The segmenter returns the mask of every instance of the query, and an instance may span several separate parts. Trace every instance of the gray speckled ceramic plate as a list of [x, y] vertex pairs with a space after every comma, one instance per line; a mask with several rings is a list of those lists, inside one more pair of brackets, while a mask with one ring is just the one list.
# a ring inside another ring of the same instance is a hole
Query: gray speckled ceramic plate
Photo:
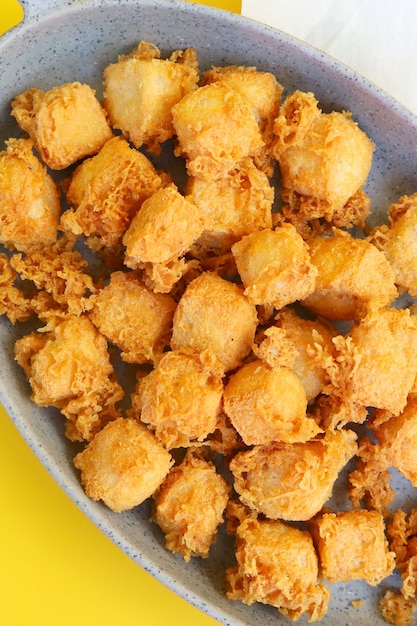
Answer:
[[[18, 132], [10, 116], [10, 102], [15, 94], [31, 86], [47, 88], [59, 83], [76, 80], [88, 82], [100, 93], [103, 68], [120, 54], [129, 52], [140, 39], [153, 40], [164, 52], [188, 46], [196, 47], [203, 70], [213, 64], [248, 64], [274, 72], [288, 93], [296, 88], [313, 91], [324, 109], [350, 110], [359, 124], [374, 141], [377, 147], [367, 190], [373, 202], [372, 224], [382, 221], [388, 204], [403, 194], [417, 191], [417, 119], [368, 82], [318, 51], [279, 32], [235, 15], [202, 6], [165, 0], [154, 1], [104, 0], [76, 2], [49, 1], [25, 0], [24, 4], [26, 15], [25, 22], [0, 40], [0, 143]], [[12, 348], [19, 331], [4, 320], [0, 320], [0, 348], [2, 359], [0, 374], [0, 398], [22, 435], [59, 484], [100, 529], [141, 566], [181, 596], [224, 624], [239, 626], [265, 626], [288, 622], [275, 609], [256, 604], [250, 607], [226, 599], [224, 595], [224, 569], [234, 561], [228, 539], [222, 534], [209, 560], [196, 559], [186, 565], [181, 558], [166, 551], [158, 528], [148, 521], [149, 509], [147, 503], [127, 513], [115, 514], [85, 497], [72, 464], [74, 450], [64, 437], [62, 421], [51, 411], [37, 408], [29, 401], [29, 388], [22, 372], [12, 358]], [[332, 598], [328, 614], [322, 621], [323, 626], [338, 625], [366, 626], [384, 624], [378, 613], [377, 602], [380, 591], [360, 583], [332, 586]], [[402, 502], [411, 502], [413, 494], [408, 482], [395, 475], [394, 485]], [[361, 609], [353, 609], [351, 602], [356, 599], [365, 600]], [[399, 584], [394, 575], [386, 584]]]

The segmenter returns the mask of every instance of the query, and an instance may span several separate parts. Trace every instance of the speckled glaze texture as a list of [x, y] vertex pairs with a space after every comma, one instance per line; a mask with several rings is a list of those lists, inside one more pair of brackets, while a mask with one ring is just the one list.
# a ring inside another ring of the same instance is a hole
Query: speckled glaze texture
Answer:
[[[20, 134], [10, 115], [10, 101], [19, 92], [32, 86], [46, 89], [60, 83], [76, 80], [90, 83], [101, 96], [103, 68], [120, 54], [129, 52], [140, 39], [154, 41], [165, 54], [174, 49], [192, 46], [197, 49], [202, 70], [213, 64], [248, 64], [274, 73], [289, 94], [294, 88], [314, 92], [324, 110], [351, 110], [356, 121], [376, 143], [375, 159], [367, 188], [372, 200], [371, 226], [383, 221], [387, 206], [401, 195], [417, 191], [417, 121], [414, 116], [366, 81], [318, 51], [279, 32], [233, 14], [202, 6], [169, 0], [149, 1], [112, 0], [72, 2], [24, 0], [25, 22], [0, 39], [0, 137], [2, 149], [4, 140]], [[127, 513], [115, 514], [85, 497], [71, 461], [77, 449], [64, 438], [62, 419], [54, 411], [35, 407], [29, 399], [30, 390], [23, 373], [13, 359], [13, 345], [19, 331], [5, 320], [0, 320], [0, 347], [2, 358], [0, 373], [0, 399], [25, 439], [59, 484], [96, 525], [142, 567], [181, 596], [223, 624], [237, 626], [269, 626], [288, 623], [274, 608], [255, 605], [250, 607], [225, 599], [224, 569], [234, 563], [230, 541], [223, 532], [209, 560], [194, 559], [189, 565], [165, 550], [163, 538], [157, 527], [149, 522], [149, 509], [147, 503]], [[378, 593], [367, 585], [355, 584], [332, 586], [332, 598], [328, 614], [322, 621], [323, 626], [364, 626], [385, 624], [377, 612]], [[409, 496], [409, 484], [397, 477], [398, 500], [405, 501]], [[360, 610], [352, 608], [352, 600], [363, 599], [364, 603]], [[385, 582], [398, 584], [396, 577]]]

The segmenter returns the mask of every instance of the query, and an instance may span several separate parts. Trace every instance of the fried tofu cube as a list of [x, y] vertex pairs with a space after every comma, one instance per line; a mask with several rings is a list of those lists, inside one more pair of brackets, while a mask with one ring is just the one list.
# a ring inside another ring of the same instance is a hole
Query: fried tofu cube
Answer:
[[67, 193], [67, 200], [72, 208], [66, 211], [61, 218], [61, 227], [77, 236], [84, 235], [87, 239], [87, 244], [96, 249], [104, 246], [111, 247], [118, 244], [134, 216], [140, 208], [144, 200], [149, 197], [161, 187], [162, 181], [149, 159], [137, 150], [130, 147], [124, 138], [117, 136], [109, 140], [96, 155], [83, 161], [77, 168], [72, 176]]
[[319, 558], [323, 574], [329, 583], [347, 582], [354, 580], [364, 580], [370, 585], [375, 586], [392, 573], [395, 566], [395, 554], [389, 551], [388, 543], [385, 533], [385, 525], [383, 515], [378, 511], [359, 510], [343, 511], [336, 513], [325, 513], [319, 516], [311, 522], [310, 526], [319, 554]]
[[173, 121], [179, 144], [176, 150], [177, 156], [185, 156], [189, 175], [207, 179], [214, 179], [225, 177], [243, 158], [255, 155], [264, 145], [256, 117], [247, 99], [238, 92], [221, 82], [217, 82], [200, 87], [187, 95], [172, 108]]
[[311, 262], [309, 252], [306, 244], [293, 225], [289, 224], [283, 224], [274, 230], [268, 229], [257, 231], [245, 236], [232, 246], [232, 251], [240, 277], [245, 288], [244, 293], [250, 302], [256, 305], [270, 305], [277, 309], [305, 298], [314, 291], [317, 270]]
[[302, 213], [306, 221], [316, 218], [323, 218], [338, 227], [351, 225], [352, 221], [360, 226], [368, 213], [368, 207], [364, 205], [364, 212], [353, 218], [348, 209], [344, 210], [350, 200], [366, 182], [371, 167], [374, 148], [374, 144], [358, 126], [349, 113], [345, 112], [324, 113], [319, 109], [317, 101], [311, 93], [297, 91], [287, 97], [282, 106], [274, 125], [275, 141], [274, 152], [282, 173], [282, 198], [296, 211]]
[[133, 419], [119, 418], [105, 426], [86, 447], [83, 451], [77, 454], [74, 459], [74, 466], [81, 471], [81, 481], [87, 495], [95, 501], [102, 500], [112, 511], [119, 512], [131, 509], [139, 505], [153, 494], [165, 478], [173, 464], [172, 457], [145, 426]]
[[42, 333], [35, 332], [18, 340], [15, 345], [15, 358], [27, 375], [32, 391], [31, 399], [39, 406], [55, 406], [67, 418], [66, 434], [72, 441], [91, 441], [104, 424], [118, 417], [120, 412], [116, 405], [124, 397], [124, 391], [116, 380], [114, 371], [107, 348], [107, 342], [88, 318], [84, 316], [69, 316], [45, 329]]
[[132, 407], [138, 417], [154, 431], [157, 437], [168, 449], [188, 446], [194, 441], [201, 442], [216, 429], [220, 412], [223, 391], [222, 374], [206, 353], [199, 353], [187, 350], [166, 352], [151, 373], [140, 379], [136, 392], [132, 397]]
[[352, 237], [349, 233], [334, 228], [333, 236], [325, 237], [317, 237], [309, 241], [311, 262], [318, 270], [314, 291], [303, 300], [303, 304], [313, 313], [331, 320], [358, 320], [365, 316], [370, 310], [387, 306], [393, 302], [398, 295], [394, 280], [394, 272], [384, 255], [374, 246], [365, 240]]
[[241, 287], [222, 278], [211, 272], [204, 272], [188, 285], [178, 304], [174, 315], [171, 348], [176, 349], [188, 347], [201, 352], [207, 350], [219, 361], [226, 372], [238, 367], [250, 352], [254, 339], [258, 321], [256, 307], [247, 300]]
[[11, 249], [27, 252], [54, 243], [57, 237], [59, 215], [61, 209], [59, 195], [55, 183], [39, 160], [33, 155], [33, 141], [26, 139], [12, 139], [7, 142], [7, 148], [0, 153], [0, 243]]
[[196, 89], [199, 79], [198, 61], [194, 49], [174, 51], [169, 59], [161, 59], [159, 48], [146, 42], [140, 42], [130, 55], [119, 57], [118, 62], [108, 65], [104, 71], [104, 104], [113, 127], [122, 131], [137, 148], [143, 146], [155, 155], [160, 153], [160, 144], [174, 136], [171, 108], [188, 93]]
[[254, 163], [253, 159], [248, 157], [243, 159], [234, 169], [230, 171], [227, 177], [214, 180], [207, 180], [196, 177], [190, 177], [187, 183], [186, 191], [190, 198], [203, 212], [205, 221], [204, 231], [192, 247], [192, 253], [199, 258], [203, 258], [208, 255], [221, 255], [230, 251], [232, 245], [238, 241], [241, 237], [255, 231], [272, 227], [272, 210], [274, 199], [274, 190], [265, 173], [259, 170]]
[[340, 472], [357, 451], [356, 434], [349, 429], [326, 433], [323, 438], [316, 438], [304, 443], [274, 443], [263, 446], [255, 446], [247, 451], [239, 452], [230, 462], [230, 469], [234, 477], [234, 486], [243, 504], [271, 519], [281, 519], [287, 521], [307, 521], [319, 512], [331, 496], [334, 484]]
[[308, 417], [306, 413], [307, 401], [303, 385], [294, 372], [288, 367], [280, 366], [272, 368], [258, 359], [245, 364], [231, 375], [224, 392], [224, 410], [246, 445], [262, 445], [277, 441], [290, 443], [307, 441], [319, 433], [320, 429], [312, 418]]
[[36, 88], [31, 88], [17, 96], [12, 103], [12, 113], [21, 128], [28, 133], [33, 140], [36, 148], [45, 164], [55, 170], [62, 170], [75, 163], [85, 157], [96, 153], [112, 136], [112, 132], [107, 120], [107, 116], [94, 91], [89, 85], [73, 82], [54, 87], [46, 92]]
[[384, 253], [393, 270], [395, 282], [401, 290], [407, 290], [412, 297], [417, 297], [417, 253], [415, 243], [415, 233], [417, 229], [417, 193], [407, 196], [403, 196], [395, 203], [389, 206], [388, 211], [389, 223], [375, 228], [371, 233], [368, 240]]
[[90, 317], [101, 333], [111, 342], [120, 347], [122, 360], [129, 363], [152, 363], [159, 360], [170, 341], [172, 320], [176, 307], [175, 301], [168, 294], [157, 294], [144, 285], [133, 272], [125, 272], [117, 271], [112, 272], [109, 283], [90, 299], [92, 306]]
[[153, 497], [152, 517], [165, 534], [166, 548], [172, 552], [181, 554], [187, 563], [194, 556], [208, 558], [210, 548], [216, 539], [219, 525], [223, 522], [223, 515], [229, 498], [230, 488], [223, 477], [216, 470], [215, 465], [211, 462], [199, 457], [193, 449], [189, 449], [181, 463], [172, 469]]
[[318, 582], [318, 560], [310, 533], [288, 525], [278, 520], [261, 520], [249, 515], [238, 526], [236, 532], [236, 555], [237, 565], [228, 569], [226, 573], [228, 587], [226, 593], [227, 597], [232, 600], [239, 600], [249, 605], [258, 602], [276, 607], [284, 616], [294, 621], [305, 615], [310, 615], [309, 621], [317, 621], [323, 618], [327, 611], [331, 593], [328, 588]]

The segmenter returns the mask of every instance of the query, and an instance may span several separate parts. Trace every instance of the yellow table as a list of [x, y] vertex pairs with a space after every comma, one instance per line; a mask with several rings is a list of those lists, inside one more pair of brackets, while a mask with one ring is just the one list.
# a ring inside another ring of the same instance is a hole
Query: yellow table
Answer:
[[[0, 493], [1, 505], [0, 528], [0, 626], [146, 626], [150, 625], [179, 626], [213, 626], [217, 623], [168, 590], [133, 562], [96, 528], [60, 489], [30, 450], [0, 405]], [[22, 12], [16, 0], [1, 0], [0, 19], [0, 34], [22, 19]], [[240, 0], [218, 0], [201, 2], [237, 12], [240, 6]]]

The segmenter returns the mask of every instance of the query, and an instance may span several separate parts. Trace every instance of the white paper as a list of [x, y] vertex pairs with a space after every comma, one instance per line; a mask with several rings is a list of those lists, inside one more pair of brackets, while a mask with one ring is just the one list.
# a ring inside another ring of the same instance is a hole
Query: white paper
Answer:
[[313, 0], [242, 0], [242, 14], [251, 18], [273, 26], [322, 50], [361, 74], [395, 98], [417, 115], [417, 0]]

